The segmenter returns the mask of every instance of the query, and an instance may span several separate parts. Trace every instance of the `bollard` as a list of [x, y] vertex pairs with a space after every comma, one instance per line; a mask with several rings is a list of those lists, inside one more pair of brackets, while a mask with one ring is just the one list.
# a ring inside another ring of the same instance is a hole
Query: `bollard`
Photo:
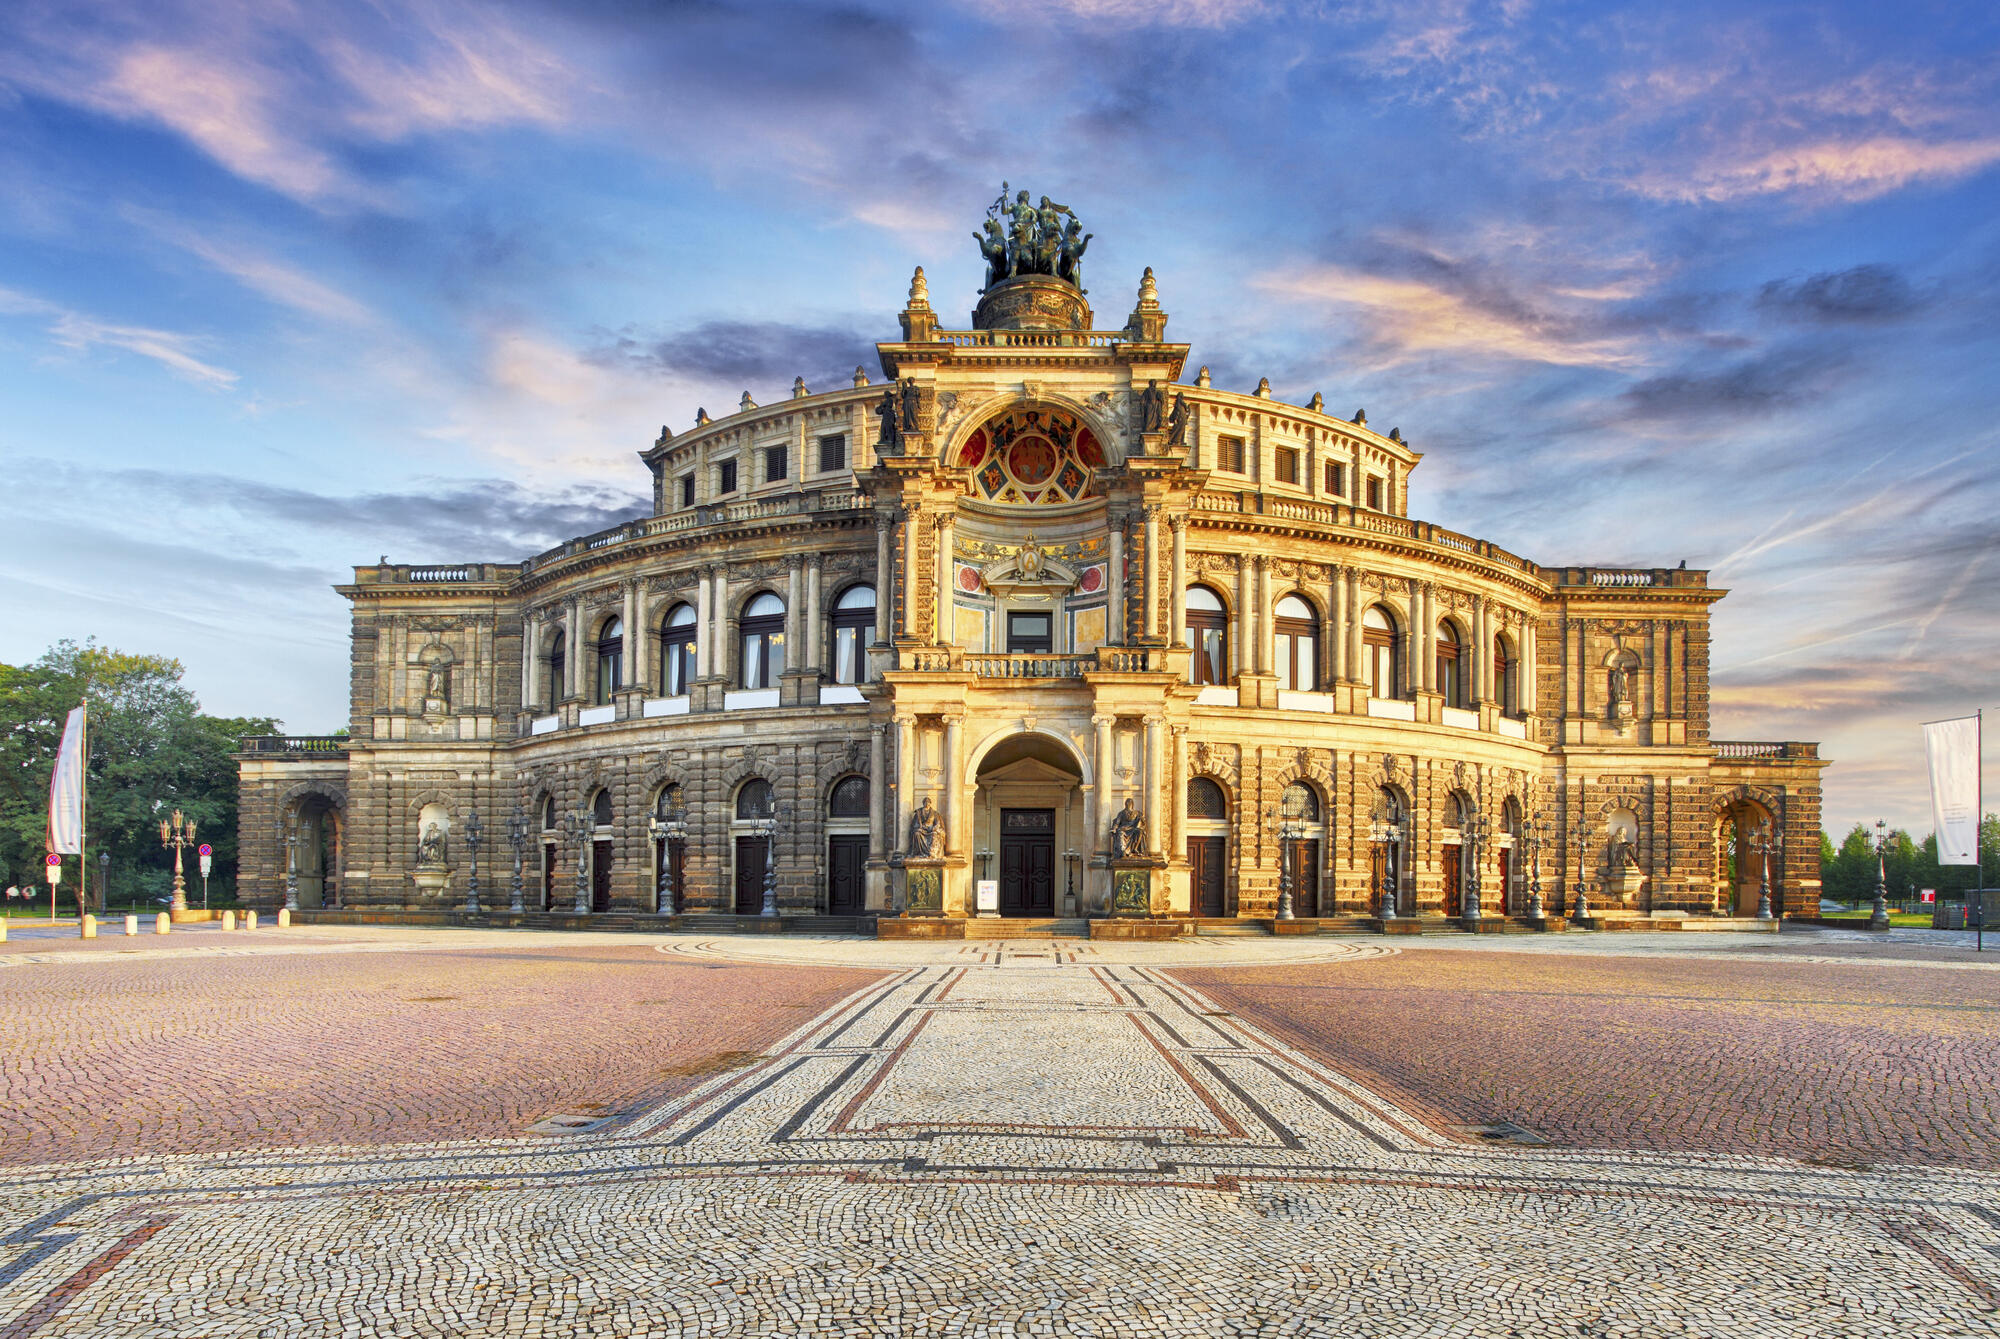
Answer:
[[222, 931], [227, 932], [234, 931], [236, 927], [236, 918], [233, 910], [225, 910], [222, 914]]
[[7, 920], [4, 916], [0, 916], [0, 942], [5, 942], [7, 937]]
[[171, 920], [168, 912], [161, 912], [156, 915], [154, 931], [156, 935], [165, 935], [170, 932]]
[[257, 928], [257, 912], [253, 909], [245, 911], [242, 924], [244, 930], [253, 931]]
[[139, 933], [138, 928], [138, 919], [136, 914], [127, 914], [124, 918], [124, 933], [128, 936], [135, 936]]
[[288, 928], [291, 923], [291, 918], [289, 909], [280, 908], [277, 913], [277, 924], [278, 928]]
[[93, 939], [97, 937], [97, 925], [95, 915], [85, 914], [80, 919], [80, 937], [86, 939]]

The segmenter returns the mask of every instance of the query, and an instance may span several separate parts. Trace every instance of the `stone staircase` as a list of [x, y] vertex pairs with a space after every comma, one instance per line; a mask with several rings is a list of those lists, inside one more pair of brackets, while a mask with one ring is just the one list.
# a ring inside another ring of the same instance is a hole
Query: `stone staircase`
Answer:
[[1268, 920], [1229, 918], [1194, 918], [1194, 934], [1205, 936], [1269, 936], [1274, 933]]
[[991, 918], [973, 917], [964, 921], [964, 939], [971, 940], [1081, 938], [1088, 938], [1088, 922], [1083, 919], [1049, 918]]

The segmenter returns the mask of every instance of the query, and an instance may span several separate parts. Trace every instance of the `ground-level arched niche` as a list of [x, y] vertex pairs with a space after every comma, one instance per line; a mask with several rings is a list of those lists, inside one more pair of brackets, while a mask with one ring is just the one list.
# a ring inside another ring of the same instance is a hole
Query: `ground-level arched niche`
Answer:
[[968, 890], [967, 910], [975, 911], [976, 880], [983, 878], [998, 881], [999, 915], [1011, 917], [1052, 917], [1091, 914], [1084, 884], [1091, 829], [1081, 762], [1063, 742], [1047, 734], [1025, 733], [1005, 737], [986, 752], [978, 763], [971, 815], [974, 887]]

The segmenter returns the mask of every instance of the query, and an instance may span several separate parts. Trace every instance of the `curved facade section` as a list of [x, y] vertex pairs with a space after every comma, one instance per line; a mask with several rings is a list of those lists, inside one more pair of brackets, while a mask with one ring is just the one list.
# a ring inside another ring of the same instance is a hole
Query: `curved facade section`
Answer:
[[980, 881], [993, 881], [1002, 915], [1157, 914], [1338, 919], [1487, 918], [1576, 912], [1579, 892], [1598, 917], [1816, 913], [1819, 766], [1812, 744], [1711, 741], [1707, 689], [1709, 607], [1723, 596], [1698, 570], [1550, 567], [1406, 514], [1413, 446], [1352, 417], [1182, 379], [1186, 346], [1168, 342], [1150, 271], [1125, 329], [940, 328], [918, 275], [898, 340], [877, 346], [883, 375], [710, 417], [640, 453], [655, 482], [653, 514], [513, 564], [357, 567], [353, 583], [352, 713], [348, 738], [247, 740], [242, 758], [244, 886], [255, 901], [570, 915], [974, 913]]

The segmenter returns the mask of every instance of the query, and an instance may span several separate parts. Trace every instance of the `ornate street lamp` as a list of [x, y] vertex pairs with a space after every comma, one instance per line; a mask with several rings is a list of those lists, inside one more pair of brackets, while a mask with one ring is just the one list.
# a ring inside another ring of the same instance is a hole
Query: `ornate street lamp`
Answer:
[[657, 875], [659, 892], [657, 914], [668, 917], [676, 916], [680, 891], [674, 884], [673, 843], [684, 839], [689, 809], [680, 798], [679, 789], [670, 787], [671, 800], [664, 799], [656, 816], [649, 820], [649, 830], [655, 841], [660, 843]]
[[1467, 850], [1467, 868], [1462, 871], [1462, 920], [1472, 924], [1478, 924], [1482, 918], [1480, 887], [1480, 856], [1490, 837], [1490, 818], [1482, 811], [1478, 811], [1464, 819], [1461, 826], [1461, 843]]
[[285, 908], [290, 911], [299, 910], [298, 893], [298, 872], [297, 849], [300, 839], [296, 814], [288, 814], [284, 821], [282, 839], [287, 855], [287, 870], [285, 884]]
[[589, 914], [591, 908], [589, 884], [589, 849], [595, 830], [594, 816], [588, 808], [580, 807], [567, 814], [566, 821], [567, 834], [576, 847], [575, 895], [574, 910], [577, 915]]
[[524, 809], [518, 805], [508, 821], [507, 830], [507, 840], [513, 852], [513, 870], [510, 893], [510, 912], [518, 915], [524, 912], [524, 891], [523, 882], [524, 852], [530, 832], [530, 820]]
[[1294, 919], [1293, 876], [1291, 862], [1288, 856], [1291, 843], [1302, 840], [1304, 836], [1304, 825], [1296, 815], [1280, 814], [1276, 809], [1266, 806], [1266, 828], [1276, 827], [1279, 840], [1280, 889], [1277, 910], [1277, 919], [1289, 921]]
[[1385, 921], [1397, 915], [1397, 866], [1400, 861], [1400, 849], [1406, 837], [1409, 825], [1407, 817], [1397, 814], [1392, 804], [1379, 795], [1371, 812], [1371, 842], [1389, 847], [1384, 856], [1382, 881], [1378, 892], [1380, 917]]
[[1773, 919], [1770, 891], [1770, 854], [1774, 845], [1772, 824], [1766, 823], [1759, 825], [1751, 843], [1758, 856], [1760, 876], [1758, 906], [1755, 918], [1761, 922]]
[[1068, 882], [1066, 904], [1072, 910], [1078, 910], [1078, 905], [1076, 900], [1078, 871], [1082, 863], [1083, 856], [1074, 849], [1066, 849], [1063, 856], [1068, 875]]
[[1585, 820], [1577, 831], [1579, 870], [1578, 882], [1573, 903], [1571, 921], [1586, 921], [1591, 917], [1588, 902], [1588, 864], [1595, 837], [1595, 829], [1589, 821]]
[[1546, 817], [1538, 814], [1524, 825], [1524, 831], [1529, 847], [1529, 869], [1531, 896], [1527, 914], [1531, 921], [1544, 921], [1546, 916], [1543, 899], [1540, 866], [1542, 851], [1548, 835], [1549, 827]]
[[170, 819], [160, 820], [160, 833], [163, 846], [174, 850], [174, 875], [170, 907], [173, 912], [183, 912], [187, 910], [183, 869], [183, 853], [185, 848], [196, 843], [196, 826], [193, 820], [185, 818], [181, 810], [175, 808]]
[[769, 812], [752, 819], [752, 828], [766, 839], [767, 860], [764, 876], [762, 918], [775, 920], [779, 915], [775, 866], [776, 840], [782, 819], [789, 818], [789, 807], [774, 802]]
[[975, 852], [975, 858], [978, 862], [979, 868], [978, 880], [985, 881], [988, 876], [990, 863], [993, 857], [993, 851], [982, 847]]
[[469, 813], [464, 825], [464, 840], [469, 857], [468, 892], [465, 908], [466, 913], [476, 915], [480, 913], [479, 896], [478, 854], [483, 832], [483, 826], [475, 806]]
[[1869, 926], [1870, 930], [1886, 930], [1891, 927], [1886, 902], [1886, 878], [1885, 861], [1889, 838], [1885, 820], [1878, 819], [1876, 826], [1877, 832], [1876, 847], [1878, 855], [1878, 871]]

